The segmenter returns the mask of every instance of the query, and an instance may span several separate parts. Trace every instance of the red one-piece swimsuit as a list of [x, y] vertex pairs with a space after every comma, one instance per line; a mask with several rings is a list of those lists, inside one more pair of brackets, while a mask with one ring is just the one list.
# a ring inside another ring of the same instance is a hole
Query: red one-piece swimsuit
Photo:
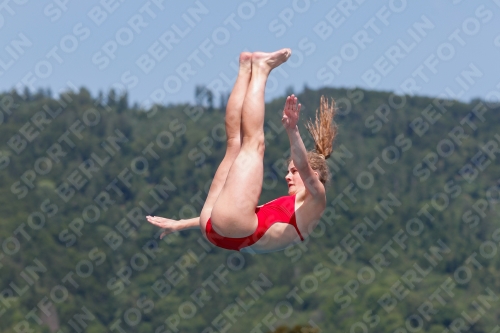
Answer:
[[242, 238], [232, 238], [219, 235], [213, 228], [210, 219], [207, 221], [206, 228], [206, 235], [210, 242], [219, 247], [230, 250], [238, 250], [251, 245], [257, 242], [273, 224], [279, 222], [293, 225], [302, 241], [304, 240], [297, 226], [295, 214], [295, 195], [292, 196], [286, 196], [278, 198], [261, 206], [256, 208], [255, 212], [258, 218], [258, 224], [257, 228], [253, 234]]

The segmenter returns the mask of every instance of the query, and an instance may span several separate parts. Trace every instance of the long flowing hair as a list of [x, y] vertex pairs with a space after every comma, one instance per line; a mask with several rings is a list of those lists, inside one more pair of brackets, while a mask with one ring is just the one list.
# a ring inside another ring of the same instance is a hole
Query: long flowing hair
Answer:
[[312, 169], [318, 172], [320, 177], [320, 181], [324, 184], [329, 180], [330, 175], [326, 161], [330, 156], [333, 150], [333, 145], [338, 129], [337, 125], [333, 119], [336, 113], [335, 102], [332, 97], [330, 103], [325, 96], [322, 95], [320, 99], [320, 104], [319, 109], [316, 110], [316, 117], [313, 123], [310, 119], [305, 125], [314, 140], [315, 146], [315, 151], [308, 151], [308, 160]]

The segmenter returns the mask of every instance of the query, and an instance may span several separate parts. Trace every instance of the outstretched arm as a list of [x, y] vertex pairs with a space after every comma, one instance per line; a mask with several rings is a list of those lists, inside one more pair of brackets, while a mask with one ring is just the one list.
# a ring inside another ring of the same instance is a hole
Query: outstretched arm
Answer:
[[166, 230], [161, 234], [160, 239], [166, 235], [178, 231], [193, 229], [200, 229], [199, 221], [199, 217], [189, 219], [175, 220], [161, 217], [157, 216], [146, 216], [148, 222], [152, 224]]
[[293, 95], [287, 97], [283, 113], [282, 123], [286, 130], [290, 141], [291, 151], [291, 155], [294, 165], [297, 169], [302, 179], [307, 190], [316, 198], [324, 198], [325, 189], [316, 174], [309, 164], [307, 157], [307, 151], [301, 137], [297, 126], [301, 105], [297, 103], [297, 98]]

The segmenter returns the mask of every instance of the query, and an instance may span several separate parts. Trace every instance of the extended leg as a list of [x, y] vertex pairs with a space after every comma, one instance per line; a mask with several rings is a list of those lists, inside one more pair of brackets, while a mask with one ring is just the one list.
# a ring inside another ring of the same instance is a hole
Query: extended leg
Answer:
[[204, 234], [206, 223], [211, 214], [214, 204], [218, 197], [222, 189], [227, 177], [230, 168], [240, 151], [241, 145], [241, 120], [243, 103], [250, 80], [251, 76], [251, 53], [247, 52], [240, 53], [240, 64], [238, 76], [228, 101], [226, 108], [225, 126], [226, 128], [227, 144], [226, 153], [215, 174], [210, 187], [209, 192], [200, 215], [200, 228]]
[[242, 136], [242, 145], [239, 153], [230, 170], [223, 188], [213, 208], [211, 217], [212, 225], [217, 232], [226, 237], [244, 237], [253, 233], [258, 225], [255, 210], [261, 193], [263, 176], [263, 160], [265, 147], [263, 127], [264, 123], [265, 107], [264, 95], [266, 82], [271, 70], [286, 61], [292, 52], [288, 49], [284, 49], [271, 53], [252, 53], [252, 74], [243, 105], [241, 126]]

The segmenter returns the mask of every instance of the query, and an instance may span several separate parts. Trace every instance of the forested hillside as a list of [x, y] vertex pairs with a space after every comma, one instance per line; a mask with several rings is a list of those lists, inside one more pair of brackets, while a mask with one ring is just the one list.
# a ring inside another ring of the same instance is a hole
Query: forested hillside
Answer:
[[[328, 206], [311, 238], [284, 251], [261, 255], [242, 254], [213, 247], [194, 229], [159, 239], [161, 231], [146, 222], [146, 214], [182, 219], [197, 216], [225, 148], [224, 111], [205, 104], [156, 106], [146, 111], [128, 105], [126, 96], [94, 97], [84, 88], [53, 99], [48, 93], [0, 94], [0, 332], [205, 332], [300, 332], [336, 332], [473, 332], [500, 332], [500, 274], [499, 247], [500, 151], [500, 106], [475, 99], [469, 104], [423, 97], [400, 96], [383, 92], [337, 89], [305, 90], [297, 95], [303, 105], [301, 134], [309, 150], [315, 147], [302, 124], [315, 113], [322, 94], [337, 100], [339, 133], [329, 165], [333, 176], [327, 190]], [[285, 96], [266, 104], [266, 139], [265, 176], [261, 203], [288, 193], [284, 178], [290, 145], [280, 122]]]

